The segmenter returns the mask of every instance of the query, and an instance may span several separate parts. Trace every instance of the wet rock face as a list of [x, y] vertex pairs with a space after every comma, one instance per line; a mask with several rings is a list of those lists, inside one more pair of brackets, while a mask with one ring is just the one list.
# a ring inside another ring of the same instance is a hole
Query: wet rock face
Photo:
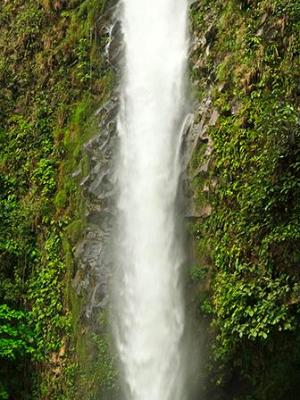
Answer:
[[114, 23], [111, 26], [109, 31], [109, 35], [110, 39], [108, 44], [106, 48], [107, 53], [110, 64], [114, 67], [118, 66], [123, 57], [124, 51], [124, 47], [122, 37], [121, 24], [120, 22], [117, 18]]
[[[88, 159], [89, 171], [83, 178], [80, 183], [85, 205], [85, 219], [86, 225], [82, 239], [75, 247], [74, 252], [76, 271], [72, 284], [77, 294], [85, 298], [85, 305], [82, 312], [87, 320], [96, 328], [96, 321], [99, 311], [107, 306], [108, 300], [108, 282], [113, 266], [111, 254], [112, 231], [113, 225], [114, 201], [117, 187], [114, 175], [114, 155], [117, 148], [117, 138], [116, 119], [118, 111], [117, 89], [115, 88], [109, 101], [100, 107], [94, 117], [97, 121], [99, 129], [97, 134], [84, 144], [82, 151], [82, 158]], [[110, 9], [111, 25], [107, 28], [108, 38], [108, 43], [106, 47], [107, 66], [117, 72], [122, 49], [120, 38], [120, 27], [117, 19], [117, 2], [112, 0]], [[73, 177], [81, 175], [81, 170], [74, 172]]]
[[[213, 140], [209, 133], [211, 128], [218, 124], [220, 114], [213, 104], [212, 99], [214, 90], [224, 91], [225, 81], [222, 86], [216, 89], [216, 72], [218, 65], [218, 60], [211, 58], [211, 49], [216, 39], [217, 32], [216, 27], [216, 20], [218, 16], [212, 8], [205, 17], [205, 25], [194, 25], [190, 53], [190, 63], [192, 71], [192, 80], [193, 90], [196, 95], [194, 106], [194, 122], [190, 132], [189, 164], [187, 176], [188, 180], [189, 199], [186, 209], [186, 218], [196, 222], [208, 218], [212, 212], [212, 207], [210, 203], [210, 195], [214, 190], [217, 184], [216, 178], [213, 173], [214, 167], [213, 153], [214, 147]], [[192, 2], [191, 9], [191, 13], [195, 13], [200, 6], [198, 2]]]
[[[208, 199], [212, 186], [212, 181], [211, 172], [213, 168], [213, 161], [212, 157], [213, 151], [213, 139], [208, 135], [209, 128], [217, 123], [219, 116], [219, 112], [212, 107], [210, 95], [208, 94], [202, 101], [195, 106], [195, 120], [189, 132], [190, 139], [189, 140], [190, 145], [188, 150], [189, 154], [189, 163], [187, 173], [187, 186], [189, 189], [190, 194], [187, 202], [185, 214], [188, 220], [195, 220], [204, 219], [211, 215], [212, 209], [209, 204]], [[195, 184], [199, 187], [203, 187], [203, 203], [202, 205], [198, 204], [195, 200], [196, 195], [193, 188]], [[198, 155], [199, 153], [203, 154], [199, 159]], [[197, 158], [197, 164], [195, 161]]]
[[109, 249], [111, 241], [114, 197], [116, 189], [116, 185], [113, 172], [114, 165], [113, 158], [113, 149], [116, 148], [116, 127], [115, 118], [118, 106], [114, 97], [97, 112], [96, 118], [99, 120], [99, 133], [87, 142], [84, 146], [83, 151], [88, 157], [90, 169], [89, 174], [82, 179], [81, 186], [85, 200], [86, 214], [85, 216], [87, 224], [82, 241], [78, 243], [74, 254], [77, 270], [75, 277], [73, 281], [73, 285], [78, 295], [84, 294], [87, 298], [86, 302], [85, 315], [88, 318], [92, 318], [95, 311], [106, 306], [108, 293], [107, 289], [109, 274], [112, 268]]

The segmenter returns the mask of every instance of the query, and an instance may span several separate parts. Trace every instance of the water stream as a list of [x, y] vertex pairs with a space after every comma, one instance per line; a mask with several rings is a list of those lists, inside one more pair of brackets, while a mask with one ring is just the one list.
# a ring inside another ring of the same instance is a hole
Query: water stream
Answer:
[[178, 223], [177, 204], [180, 178], [182, 170], [180, 153], [183, 125], [186, 118], [186, 105], [185, 84], [188, 47], [187, 28], [187, 0], [122, 0], [121, 5], [121, 20], [125, 52], [120, 98], [120, 108], [118, 120], [118, 130], [120, 146], [117, 164], [117, 174], [119, 185], [116, 259], [117, 269], [114, 279], [114, 305], [113, 328], [124, 384], [124, 397], [129, 400], [184, 400], [184, 365], [183, 337], [185, 326], [184, 304], [181, 285], [181, 270], [184, 260], [183, 244], [177, 227]]

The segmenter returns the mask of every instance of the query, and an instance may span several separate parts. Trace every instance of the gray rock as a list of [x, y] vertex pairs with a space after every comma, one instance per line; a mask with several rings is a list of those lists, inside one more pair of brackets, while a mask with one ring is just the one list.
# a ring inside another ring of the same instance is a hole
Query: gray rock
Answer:
[[217, 110], [213, 110], [213, 111], [210, 118], [209, 123], [210, 126], [215, 126], [216, 123], [218, 119], [220, 114], [219, 113]]

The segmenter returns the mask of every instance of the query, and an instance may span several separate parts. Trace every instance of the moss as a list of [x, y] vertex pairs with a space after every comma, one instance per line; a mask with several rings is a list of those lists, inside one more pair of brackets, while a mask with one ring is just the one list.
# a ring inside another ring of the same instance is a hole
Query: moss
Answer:
[[59, 209], [64, 209], [67, 203], [67, 195], [66, 191], [62, 190], [60, 190], [56, 195], [54, 201], [55, 206]]
[[82, 236], [82, 233], [84, 229], [84, 221], [81, 219], [77, 220], [76, 220], [69, 224], [66, 230], [66, 233], [71, 243], [76, 244]]

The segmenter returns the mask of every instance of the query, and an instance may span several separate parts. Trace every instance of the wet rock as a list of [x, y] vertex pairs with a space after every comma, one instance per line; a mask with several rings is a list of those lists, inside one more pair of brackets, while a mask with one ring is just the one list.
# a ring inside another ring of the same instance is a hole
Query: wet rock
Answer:
[[211, 205], [207, 204], [201, 208], [197, 210], [196, 208], [195, 210], [195, 205], [190, 206], [186, 211], [185, 218], [189, 220], [205, 219], [205, 218], [209, 217], [212, 213], [212, 209]]
[[217, 31], [217, 30], [214, 24], [211, 24], [205, 34], [206, 43], [210, 44], [214, 41]]
[[209, 193], [210, 192], [210, 188], [208, 184], [205, 184], [203, 188], [203, 192], [205, 193]]
[[210, 118], [209, 123], [210, 126], [215, 126], [220, 114], [219, 113], [217, 110], [213, 110], [213, 111]]
[[207, 158], [209, 158], [213, 152], [213, 142], [211, 138], [210, 137], [205, 151], [204, 157], [205, 156]]
[[74, 171], [71, 175], [72, 178], [76, 178], [80, 176], [81, 174], [81, 168], [78, 168], [78, 169]]
[[210, 54], [210, 44], [206, 47], [205, 51], [205, 55], [208, 57]]
[[106, 47], [106, 52], [110, 63], [114, 68], [118, 68], [120, 61], [123, 57], [124, 53], [124, 44], [123, 46], [124, 41], [122, 39], [123, 34], [122, 33], [121, 24], [119, 20], [116, 20], [111, 26], [109, 29], [109, 39], [108, 43]]
[[261, 24], [264, 24], [266, 21], [268, 17], [268, 13], [264, 13], [261, 19]]
[[[88, 159], [89, 170], [86, 176], [82, 176], [81, 168], [75, 171], [72, 176], [82, 178], [80, 184], [84, 198], [86, 227], [82, 238], [74, 247], [73, 251], [76, 269], [72, 283], [74, 289], [85, 301], [82, 313], [86, 320], [86, 324], [95, 329], [99, 329], [97, 321], [98, 311], [106, 307], [108, 302], [108, 283], [112, 268], [112, 262], [109, 250], [112, 239], [112, 227], [113, 223], [115, 187], [113, 150], [116, 146], [117, 137], [116, 128], [116, 117], [118, 110], [118, 97], [116, 91], [106, 103], [101, 106], [95, 113], [95, 118], [99, 128], [98, 133], [84, 144], [82, 150], [82, 159]], [[108, 62], [117, 68], [118, 59], [122, 50], [118, 43], [120, 43], [120, 27], [116, 19], [108, 30], [109, 40], [107, 47], [107, 54]], [[112, 8], [116, 2], [112, 1]]]
[[193, 178], [195, 178], [199, 176], [206, 176], [208, 172], [209, 168], [210, 160], [206, 160], [203, 164], [201, 164], [199, 168], [197, 168], [195, 172], [193, 174]]
[[233, 104], [231, 110], [232, 115], [237, 115], [241, 108], [241, 105], [239, 104]]
[[212, 213], [212, 206], [208, 204], [209, 205], [204, 206], [200, 211], [200, 213], [201, 217], [205, 218], [209, 217]]
[[261, 37], [263, 35], [264, 31], [264, 27], [262, 27], [257, 31], [256, 36]]

